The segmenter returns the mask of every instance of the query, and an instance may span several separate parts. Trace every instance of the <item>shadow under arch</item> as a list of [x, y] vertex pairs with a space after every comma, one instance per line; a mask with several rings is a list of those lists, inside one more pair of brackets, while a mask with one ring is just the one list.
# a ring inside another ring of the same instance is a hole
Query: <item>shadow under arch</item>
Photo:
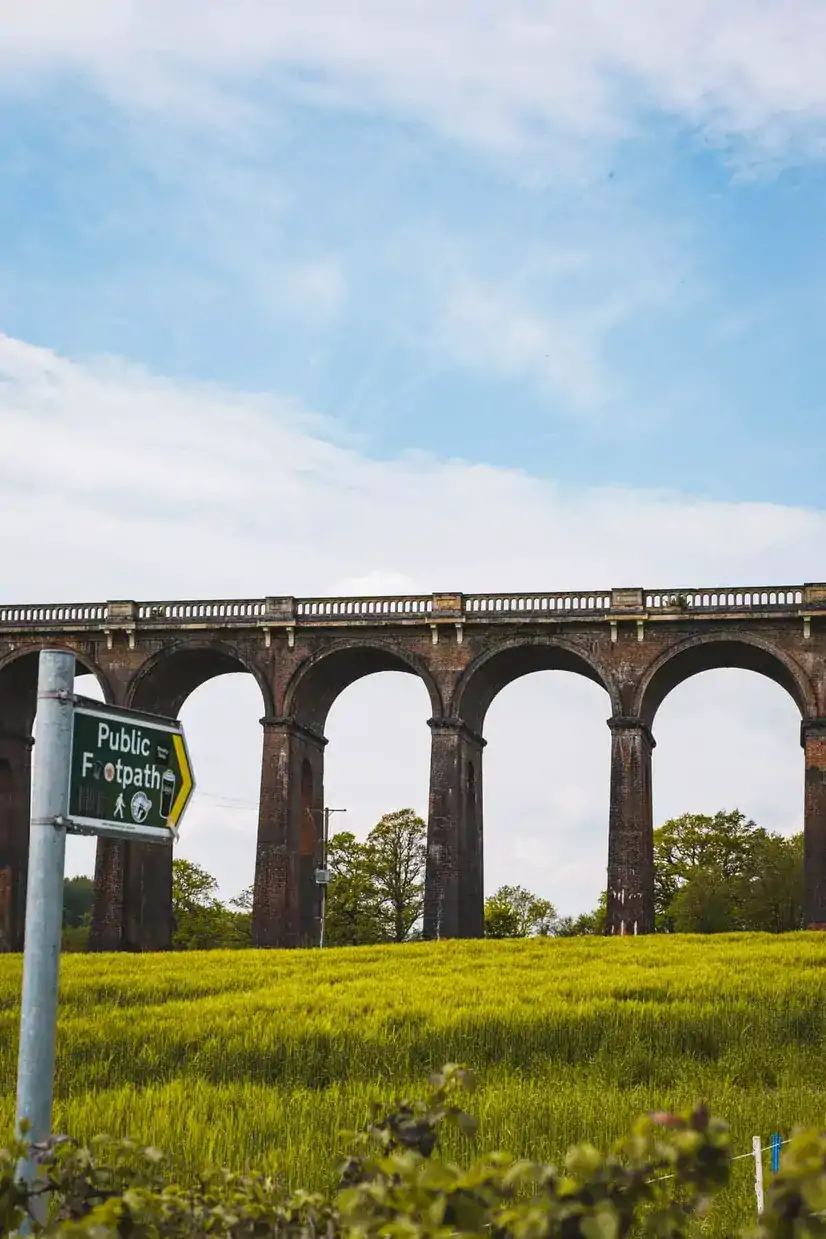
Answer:
[[622, 714], [619, 690], [610, 675], [575, 646], [559, 638], [537, 637], [513, 637], [499, 643], [476, 658], [465, 670], [456, 688], [450, 707], [449, 715], [460, 719], [477, 734], [482, 734], [486, 713], [497, 694], [510, 683], [533, 672], [554, 670], [569, 671], [593, 681], [606, 691], [610, 701], [612, 714]]
[[49, 642], [36, 646], [29, 646], [16, 650], [0, 659], [0, 712], [5, 699], [15, 698], [20, 701], [31, 699], [30, 713], [33, 722], [35, 712], [39, 654], [44, 650], [63, 650], [74, 655], [76, 662], [76, 678], [85, 675], [92, 675], [98, 683], [106, 703], [112, 705], [114, 698], [108, 676], [86, 653], [58, 642]]
[[237, 648], [226, 642], [211, 642], [200, 645], [177, 642], [164, 647], [149, 658], [137, 672], [128, 686], [127, 703], [130, 708], [176, 717], [187, 698], [203, 684], [220, 675], [240, 673], [251, 674], [261, 691], [265, 717], [273, 714], [273, 701], [270, 686], [260, 669], [245, 658]]
[[804, 718], [817, 716], [816, 695], [808, 675], [794, 660], [769, 642], [755, 636], [731, 637], [719, 632], [689, 638], [680, 645], [669, 649], [651, 665], [641, 679], [635, 695], [633, 714], [651, 727], [658, 709], [668, 694], [680, 684], [695, 675], [709, 670], [731, 668], [753, 671], [772, 680], [788, 692]]
[[372, 674], [390, 671], [413, 675], [421, 679], [428, 693], [433, 717], [440, 718], [443, 711], [442, 697], [431, 672], [421, 660], [406, 652], [402, 653], [381, 642], [355, 639], [342, 639], [306, 659], [293, 674], [284, 694], [284, 713], [319, 735], [323, 735], [328, 714], [337, 697], [353, 683]]

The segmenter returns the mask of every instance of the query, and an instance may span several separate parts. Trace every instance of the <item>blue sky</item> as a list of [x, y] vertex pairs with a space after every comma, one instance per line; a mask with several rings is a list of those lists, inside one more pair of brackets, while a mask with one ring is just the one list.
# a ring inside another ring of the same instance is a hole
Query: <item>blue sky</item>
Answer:
[[[0, 330], [8, 337], [0, 367], [0, 461], [7, 523], [25, 519], [32, 540], [24, 556], [10, 540], [4, 594], [28, 598], [251, 594], [353, 590], [549, 588], [822, 579], [825, 367], [826, 12], [819, 0], [733, 0], [729, 6], [523, 0], [438, 6], [434, 0], [201, 3], [82, 0], [69, 15], [58, 5], [7, 7], [0, 16]], [[131, 551], [120, 563], [78, 562], [71, 551], [100, 517], [84, 485], [94, 478], [102, 495], [114, 495], [139, 426], [142, 451], [121, 533]], [[556, 817], [588, 824], [579, 867], [589, 875], [604, 851], [603, 789], [583, 798], [584, 769], [560, 796]], [[177, 520], [193, 548], [187, 567], [173, 575], [143, 552], [144, 530]], [[734, 692], [722, 671], [684, 719], [726, 700], [745, 727], [763, 683]], [[58, 482], [42, 482], [38, 513], [24, 500], [45, 447], [38, 427], [50, 417]], [[256, 772], [239, 751], [217, 778], [222, 794], [253, 800]], [[691, 780], [672, 771], [662, 807], [676, 810], [710, 777], [711, 749]], [[764, 790], [746, 810], [791, 830], [800, 808]], [[479, 530], [475, 551], [443, 538], [433, 510], [446, 505], [455, 525]], [[420, 768], [409, 786], [402, 742], [390, 766], [403, 781], [380, 794], [422, 800]], [[778, 743], [774, 782], [796, 787], [797, 739]], [[162, 464], [164, 411], [181, 427], [174, 478]], [[192, 726], [217, 746], [210, 694], [231, 690], [209, 685]], [[491, 757], [490, 821], [514, 800]], [[540, 705], [540, 686], [513, 688], [512, 721]], [[703, 796], [749, 795], [745, 734], [740, 775]], [[366, 824], [379, 794], [341, 787]], [[367, 718], [372, 693], [412, 691], [373, 685], [347, 690]], [[573, 899], [590, 900], [600, 881], [573, 879]], [[543, 788], [535, 787], [524, 817], [541, 823]], [[503, 849], [496, 872], [516, 881]]]
[[[0, 210], [0, 303], [6, 332], [76, 357], [107, 353], [130, 357], [165, 375], [288, 393], [304, 406], [331, 415], [379, 459], [409, 448], [535, 470], [577, 484], [657, 485], [715, 496], [817, 505], [823, 460], [824, 313], [823, 167], [815, 159], [743, 170], [732, 164], [732, 141], [717, 148], [694, 122], [652, 112], [635, 117], [635, 132], [612, 144], [582, 142], [588, 159], [557, 177], [553, 149], [503, 154], [431, 129], [420, 117], [398, 117], [379, 105], [342, 107], [294, 98], [273, 83], [242, 92], [258, 118], [253, 136], [196, 129], [119, 110], [78, 75], [56, 75], [37, 90], [6, 99], [0, 141], [4, 186]], [[504, 316], [522, 325], [528, 338], [507, 343]]]

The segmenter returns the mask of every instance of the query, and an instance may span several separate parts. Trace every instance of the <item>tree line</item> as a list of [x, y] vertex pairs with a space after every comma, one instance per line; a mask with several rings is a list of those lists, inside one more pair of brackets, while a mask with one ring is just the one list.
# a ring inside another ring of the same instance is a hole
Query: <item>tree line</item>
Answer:
[[[803, 928], [803, 833], [785, 837], [762, 829], [737, 809], [712, 815], [686, 814], [668, 821], [654, 832], [655, 932], [705, 933], [743, 931], [786, 932]], [[335, 946], [409, 942], [421, 938], [426, 850], [426, 823], [410, 808], [384, 815], [363, 841], [347, 830], [333, 835], [328, 844], [325, 944]], [[201, 866], [178, 857], [173, 860], [173, 947], [177, 949], [239, 948], [252, 945], [252, 886], [225, 905], [218, 897], [218, 882]], [[605, 933], [606, 897], [603, 893], [594, 909], [575, 917], [559, 915], [552, 902], [518, 885], [503, 885], [484, 902], [485, 937], [497, 938], [594, 935]], [[64, 950], [84, 950], [91, 916], [93, 881], [86, 876], [64, 880]]]

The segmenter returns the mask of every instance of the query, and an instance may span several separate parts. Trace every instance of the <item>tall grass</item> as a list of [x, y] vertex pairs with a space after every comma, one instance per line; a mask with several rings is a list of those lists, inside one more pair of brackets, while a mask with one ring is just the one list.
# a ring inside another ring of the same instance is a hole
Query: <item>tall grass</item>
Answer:
[[[481, 1085], [469, 1106], [481, 1119], [481, 1145], [553, 1160], [578, 1139], [607, 1144], [647, 1107], [683, 1107], [703, 1099], [731, 1123], [736, 1149], [749, 1151], [752, 1135], [826, 1121], [826, 1068], [823, 1055], [826, 1026], [826, 936], [799, 934], [504, 942], [450, 942], [308, 952], [240, 952], [67, 956], [61, 963], [61, 1005], [55, 1088], [55, 1128], [85, 1139], [98, 1131], [132, 1135], [170, 1150], [184, 1174], [214, 1164], [278, 1170], [291, 1186], [331, 1187], [345, 1144], [338, 1133], [364, 1124], [373, 1101], [421, 1093], [426, 1072], [450, 1060], [471, 1065]], [[13, 1118], [21, 960], [0, 956], [0, 1131], [10, 1135]], [[745, 1159], [707, 1227], [714, 1234], [754, 1216], [752, 1163]], [[447, 1151], [461, 1152], [457, 1135]]]

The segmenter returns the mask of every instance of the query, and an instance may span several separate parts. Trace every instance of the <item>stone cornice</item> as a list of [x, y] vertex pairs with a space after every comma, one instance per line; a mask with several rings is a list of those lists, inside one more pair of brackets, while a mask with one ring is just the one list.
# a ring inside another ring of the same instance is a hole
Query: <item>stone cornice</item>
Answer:
[[471, 728], [460, 718], [444, 718], [440, 719], [430, 718], [427, 725], [435, 732], [443, 731], [457, 733], [480, 748], [485, 747], [487, 742], [482, 735]]
[[613, 733], [617, 731], [640, 731], [652, 749], [656, 747], [656, 743], [649, 725], [639, 717], [616, 715], [607, 720], [609, 727]]

